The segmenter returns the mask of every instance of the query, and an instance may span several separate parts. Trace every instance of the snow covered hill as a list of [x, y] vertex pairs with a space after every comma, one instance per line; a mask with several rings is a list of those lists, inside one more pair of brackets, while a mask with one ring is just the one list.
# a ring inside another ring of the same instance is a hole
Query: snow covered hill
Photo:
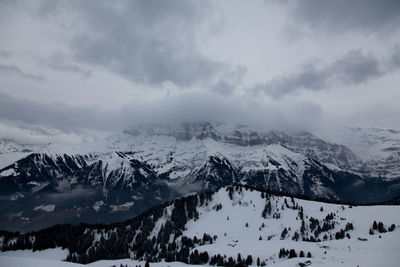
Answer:
[[69, 261], [88, 263], [93, 262], [93, 266], [105, 266], [107, 260], [129, 258], [134, 260], [112, 261], [119, 264], [119, 262], [133, 266], [139, 261], [150, 260], [152, 266], [176, 266], [175, 261], [193, 264], [215, 265], [221, 263], [226, 266], [241, 262], [245, 265], [290, 266], [355, 266], [397, 266], [400, 261], [400, 230], [400, 206], [353, 206], [312, 201], [272, 194], [244, 186], [226, 186], [217, 190], [185, 197], [153, 208], [135, 218], [124, 222], [107, 225], [60, 225], [37, 232], [28, 233], [24, 235], [5, 232], [1, 232], [0, 245], [3, 251], [0, 255], [0, 262], [19, 263], [12, 252], [3, 252], [8, 250], [23, 249], [44, 250], [57, 247], [67, 248], [63, 255]]
[[371, 171], [375, 166], [373, 161], [366, 165], [362, 158], [345, 146], [319, 138], [309, 133], [287, 133], [275, 131], [266, 131], [242, 125], [200, 123], [187, 123], [176, 125], [145, 125], [133, 127], [121, 133], [116, 133], [97, 142], [77, 145], [44, 144], [31, 147], [3, 140], [1, 144], [0, 166], [0, 228], [11, 230], [34, 230], [58, 223], [97, 222], [104, 223], [127, 219], [154, 205], [191, 193], [236, 183], [245, 184], [279, 192], [284, 192], [316, 198], [351, 201], [362, 203], [384, 201], [400, 195], [400, 180], [393, 170], [399, 167], [394, 156], [385, 167], [388, 176], [382, 176], [383, 172]]

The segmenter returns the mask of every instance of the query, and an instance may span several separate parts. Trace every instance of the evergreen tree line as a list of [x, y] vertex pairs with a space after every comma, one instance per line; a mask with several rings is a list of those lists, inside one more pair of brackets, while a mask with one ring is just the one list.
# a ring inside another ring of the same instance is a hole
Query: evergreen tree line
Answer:
[[[301, 257], [305, 257], [305, 252], [301, 250], [299, 253], [295, 253], [297, 252], [293, 249], [287, 249], [281, 248], [279, 252], [279, 258], [289, 258]], [[307, 258], [311, 258], [312, 257], [311, 252], [308, 252], [307, 254]]]
[[371, 235], [375, 234], [374, 233], [374, 231], [378, 231], [380, 233], [386, 233], [387, 231], [391, 232], [395, 230], [396, 227], [395, 224], [390, 225], [387, 230], [385, 226], [380, 220], [378, 223], [375, 220], [372, 225], [372, 228], [370, 228], [369, 233]]
[[[310, 217], [309, 220], [308, 228], [313, 235], [306, 236], [307, 225], [304, 220], [304, 216], [302, 206], [298, 216], [302, 220], [302, 224], [300, 230], [301, 235], [303, 241], [316, 242], [321, 242], [321, 239], [319, 237], [321, 233], [327, 232], [335, 228], [335, 222], [334, 218], [336, 218], [336, 214], [332, 213], [327, 214], [323, 220], [321, 221], [313, 217]], [[345, 232], [355, 229], [354, 228], [352, 223], [347, 223], [344, 229], [342, 229], [337, 232], [332, 236], [332, 234], [325, 234], [322, 239], [325, 241], [329, 239], [331, 240], [335, 238], [336, 239], [350, 238], [350, 234]], [[296, 241], [298, 237], [296, 234]]]
[[[67, 248], [70, 252], [66, 259], [68, 261], [86, 264], [98, 260], [128, 258], [133, 254], [136, 260], [160, 261], [162, 259], [169, 261], [179, 261], [188, 263], [190, 259], [189, 251], [196, 246], [212, 243], [216, 240], [217, 236], [212, 237], [206, 233], [200, 238], [195, 237], [191, 239], [182, 235], [187, 221], [200, 217], [196, 207], [208, 205], [215, 191], [211, 191], [186, 197], [154, 207], [134, 218], [123, 222], [106, 225], [100, 224], [81, 224], [73, 226], [68, 224], [57, 225], [35, 232], [30, 232], [23, 234], [0, 231], [0, 235], [3, 239], [2, 251], [25, 249], [41, 250], [58, 247]], [[168, 205], [173, 205], [171, 219], [164, 223], [156, 236], [149, 238], [157, 220], [166, 215]], [[191, 260], [204, 260], [205, 255], [193, 255]], [[169, 241], [172, 235], [172, 242]]]

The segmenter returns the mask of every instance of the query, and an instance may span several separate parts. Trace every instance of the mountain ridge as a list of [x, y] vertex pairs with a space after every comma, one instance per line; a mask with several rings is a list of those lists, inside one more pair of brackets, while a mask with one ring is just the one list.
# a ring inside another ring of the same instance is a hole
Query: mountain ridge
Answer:
[[[299, 133], [291, 135], [275, 131], [264, 133], [258, 132], [247, 126], [201, 123], [192, 125], [188, 124], [177, 127], [151, 126], [137, 127], [126, 132], [113, 135], [97, 143], [76, 148], [83, 153], [61, 153], [74, 151], [76, 147], [52, 146], [46, 148], [44, 153], [31, 153], [10, 165], [0, 170], [0, 188], [3, 200], [0, 209], [4, 215], [0, 220], [0, 228], [9, 225], [23, 229], [35, 229], [45, 226], [42, 218], [50, 213], [57, 215], [52, 223], [85, 221], [90, 222], [100, 221], [103, 216], [115, 221], [127, 218], [153, 205], [193, 192], [199, 192], [212, 188], [238, 183], [254, 186], [274, 191], [280, 191], [298, 195], [304, 195], [314, 199], [324, 197], [333, 200], [344, 200], [356, 202], [377, 202], [391, 199], [400, 195], [400, 180], [395, 178], [369, 177], [347, 168], [358, 162], [358, 158], [347, 147], [322, 140], [308, 133]], [[54, 206], [52, 212], [39, 207]], [[64, 199], [71, 199], [70, 205]]]

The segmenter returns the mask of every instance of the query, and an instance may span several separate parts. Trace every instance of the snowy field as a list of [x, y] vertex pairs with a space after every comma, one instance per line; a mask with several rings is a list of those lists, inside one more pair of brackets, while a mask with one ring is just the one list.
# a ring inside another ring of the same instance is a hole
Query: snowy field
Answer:
[[[382, 266], [391, 267], [398, 267], [400, 262], [400, 255], [399, 247], [393, 248], [387, 246], [379, 247], [366, 245], [362, 246], [353, 245], [351, 253], [345, 250], [347, 249], [339, 246], [330, 246], [330, 249], [326, 256], [321, 258], [310, 258], [311, 266], [320, 267], [334, 267], [338, 266], [349, 267], [365, 267], [369, 266], [374, 267]], [[50, 249], [45, 251], [49, 258], [44, 258], [42, 253], [33, 253], [30, 251], [6, 252], [0, 254], [0, 267], [19, 267], [23, 266], [38, 267], [50, 267], [54, 266], [67, 267], [75, 267], [82, 266], [101, 267], [120, 266], [120, 264], [131, 266], [135, 266], [140, 265], [144, 267], [145, 262], [135, 261], [130, 259], [112, 260], [104, 260], [91, 263], [87, 265], [65, 262], [60, 259], [54, 259], [61, 255], [66, 254], [59, 250]], [[295, 258], [282, 261], [268, 263], [267, 266], [280, 267], [297, 267], [299, 262], [306, 262], [307, 259]], [[161, 262], [159, 263], [150, 263], [150, 266], [162, 267], [185, 266], [200, 266], [198, 265], [193, 265], [176, 262]], [[302, 242], [297, 242], [300, 247], [307, 245]], [[393, 241], [399, 242], [399, 234]], [[268, 249], [268, 246], [260, 249]], [[319, 250], [316, 247], [313, 251]]]
[[[67, 252], [60, 249], [49, 249], [41, 252], [23, 251], [0, 252], [0, 267], [21, 267], [25, 266], [34, 267], [77, 267], [81, 266], [96, 267], [106, 267], [115, 266], [119, 267], [121, 264], [135, 267], [136, 266], [140, 265], [144, 267], [145, 263], [146, 262], [142, 262], [129, 259], [113, 260], [103, 260], [91, 263], [86, 265], [61, 261], [66, 258]], [[164, 267], [171, 266], [169, 267], [178, 266], [199, 266], [195, 265], [186, 264], [178, 262], [170, 262], [168, 263], [162, 262], [158, 263], [151, 263], [150, 266]]]
[[[295, 264], [308, 260], [299, 258], [293, 259], [279, 259], [275, 257], [281, 248], [294, 249], [298, 252], [302, 250], [306, 252], [310, 251], [312, 255], [312, 266], [392, 266], [400, 266], [400, 206], [362, 206], [350, 208], [346, 205], [329, 204], [295, 199], [295, 202], [304, 208], [304, 214], [322, 220], [327, 214], [332, 213], [336, 214], [338, 226], [334, 229], [343, 229], [346, 223], [350, 222], [354, 224], [354, 229], [349, 232], [351, 239], [332, 240], [321, 242], [294, 242], [291, 238], [300, 225], [300, 221], [296, 219], [297, 211], [289, 209], [282, 210], [280, 219], [265, 219], [259, 216], [265, 205], [265, 200], [259, 197], [259, 192], [246, 191], [242, 194], [236, 195], [232, 205], [227, 193], [221, 190], [212, 198], [215, 204], [222, 203], [223, 208], [219, 211], [207, 211], [208, 207], [213, 207], [213, 202], [201, 211], [199, 221], [190, 221], [187, 225], [187, 231], [183, 234], [189, 237], [199, 236], [206, 229], [211, 236], [218, 235], [216, 243], [200, 247], [198, 252], [207, 251], [211, 255], [219, 253], [236, 258], [239, 252], [244, 257], [251, 254], [254, 259], [259, 258], [266, 261], [268, 266], [298, 266]], [[375, 231], [374, 235], [367, 234], [374, 220], [389, 224], [396, 223], [396, 231], [379, 234]], [[283, 206], [285, 201], [290, 204], [290, 197], [275, 197], [278, 207]], [[280, 241], [280, 235], [284, 227], [291, 228], [286, 239]], [[265, 222], [265, 227], [260, 229], [261, 224]], [[368, 241], [361, 241], [357, 238], [364, 238]], [[258, 240], [261, 235], [262, 240]], [[271, 239], [267, 240], [268, 235]], [[323, 207], [323, 211], [319, 210]]]
[[[392, 267], [400, 267], [400, 206], [359, 206], [353, 207], [309, 201], [294, 198], [295, 205], [303, 207], [305, 222], [312, 217], [321, 221], [329, 214], [334, 214], [335, 229], [320, 233], [321, 240], [324, 234], [333, 235], [349, 223], [353, 223], [354, 229], [348, 230], [349, 237], [337, 240], [335, 239], [318, 242], [293, 241], [293, 236], [300, 230], [301, 222], [298, 209], [287, 208], [286, 204], [293, 205], [291, 198], [272, 196], [269, 199], [272, 204], [272, 211], [280, 214], [280, 218], [273, 218], [272, 214], [265, 218], [261, 215], [266, 205], [266, 199], [261, 197], [258, 191], [243, 190], [243, 192], [234, 192], [232, 201], [224, 187], [214, 194], [211, 201], [206, 205], [198, 207], [199, 219], [188, 221], [183, 235], [191, 238], [200, 237], [205, 233], [217, 237], [213, 243], [195, 247], [199, 252], [206, 251], [211, 256], [219, 254], [236, 259], [239, 252], [244, 259], [251, 254], [254, 267], [258, 258], [269, 266], [279, 267], [300, 266], [299, 263], [310, 261], [311, 266], [327, 266], [375, 267], [379, 266]], [[39, 252], [21, 251], [0, 252], [0, 266], [77, 266], [81, 265], [61, 261], [68, 255], [68, 250], [52, 249]], [[130, 266], [143, 265], [146, 263], [127, 259], [120, 260], [104, 260], [91, 263], [86, 266], [105, 267], [122, 264]], [[295, 257], [290, 259], [277, 257], [281, 248], [294, 249], [299, 256], [299, 251], [311, 252], [312, 258]], [[374, 221], [382, 221], [387, 229], [393, 223], [396, 227], [394, 231], [382, 233], [375, 230], [373, 235], [368, 234]], [[165, 215], [160, 218], [155, 227], [152, 234], [157, 234], [160, 226], [169, 218], [172, 206], [168, 206]], [[170, 263], [160, 262], [150, 264], [150, 266], [187, 266], [182, 263]], [[282, 238], [281, 234], [284, 228], [288, 229], [286, 237]], [[216, 209], [216, 205], [222, 205], [221, 209]], [[305, 234], [311, 236], [311, 231]]]

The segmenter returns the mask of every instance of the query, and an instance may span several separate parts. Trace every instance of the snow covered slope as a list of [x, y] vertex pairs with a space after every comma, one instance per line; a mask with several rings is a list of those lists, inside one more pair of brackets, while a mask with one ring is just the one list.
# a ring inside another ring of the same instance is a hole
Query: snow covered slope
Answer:
[[[370, 171], [374, 164], [365, 165], [364, 161], [345, 146], [319, 138], [309, 133], [287, 133], [275, 131], [266, 131], [243, 125], [200, 123], [188, 123], [176, 125], [145, 125], [133, 127], [123, 132], [114, 134], [97, 142], [78, 145], [68, 145], [50, 144], [32, 146], [32, 153], [26, 153], [27, 145], [8, 144], [3, 146], [4, 150], [0, 157], [3, 163], [15, 156], [18, 160], [0, 169], [0, 228], [11, 230], [33, 230], [59, 223], [96, 222], [110, 222], [126, 219], [139, 213], [152, 206], [186, 194], [237, 183], [245, 184], [275, 191], [307, 196], [311, 198], [327, 198], [333, 200], [342, 200], [366, 203], [388, 200], [400, 195], [400, 179], [394, 175], [397, 166], [396, 159], [385, 167], [390, 176], [380, 176], [375, 172]], [[54, 207], [51, 211], [36, 208], [46, 206]], [[54, 215], [48, 220], [49, 213]]]
[[[244, 264], [254, 265], [265, 263], [269, 266], [301, 266], [296, 264], [310, 262], [312, 266], [397, 266], [400, 261], [400, 206], [353, 206], [338, 204], [331, 204], [271, 194], [243, 186], [228, 186], [215, 191], [194, 195], [155, 207], [135, 218], [124, 222], [110, 225], [80, 225], [74, 227], [63, 225], [24, 235], [5, 233], [1, 234], [0, 243], [2, 250], [19, 249], [24, 248], [38, 250], [51, 248], [55, 246], [67, 248], [69, 252], [67, 260], [88, 263], [104, 259], [131, 258], [137, 260], [164, 261], [153, 266], [175, 266], [174, 261], [196, 264], [214, 265], [221, 261], [227, 266], [240, 257]], [[2, 257], [13, 256], [4, 251], [0, 256], [0, 262], [5, 261]]]
[[379, 176], [387, 179], [399, 177], [400, 169], [400, 131], [380, 129], [376, 128], [352, 128], [348, 127], [336, 132], [327, 138], [333, 142], [343, 144], [350, 148], [361, 160], [362, 164], [359, 170], [370, 176], [375, 177]]

